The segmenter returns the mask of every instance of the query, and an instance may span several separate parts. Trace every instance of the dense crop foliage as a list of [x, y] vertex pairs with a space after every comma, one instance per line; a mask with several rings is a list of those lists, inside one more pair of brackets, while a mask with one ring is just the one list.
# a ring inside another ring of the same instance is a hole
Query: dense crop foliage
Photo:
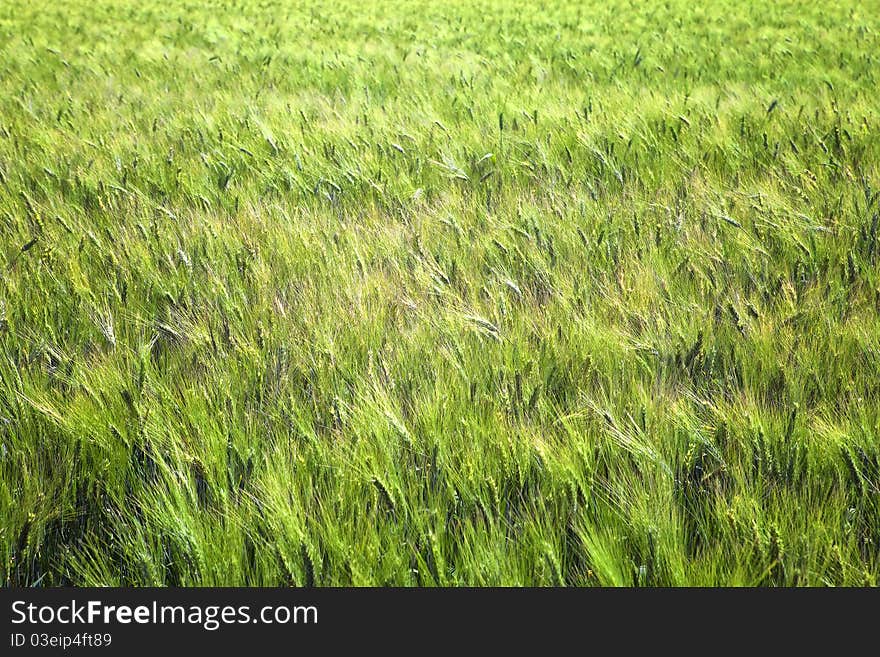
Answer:
[[6, 584], [256, 585], [265, 584], [877, 585], [880, 570], [880, 3], [787, 1], [393, 2], [1, 0], [0, 22], [0, 574]]

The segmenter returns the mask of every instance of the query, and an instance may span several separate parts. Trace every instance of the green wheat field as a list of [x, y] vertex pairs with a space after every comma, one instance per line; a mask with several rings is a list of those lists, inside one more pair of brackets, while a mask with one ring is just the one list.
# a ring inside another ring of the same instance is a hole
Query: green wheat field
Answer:
[[877, 586], [880, 573], [880, 2], [680, 0], [318, 2], [313, 0], [1, 0], [0, 25], [0, 575], [5, 586], [114, 585], [266, 585]]

